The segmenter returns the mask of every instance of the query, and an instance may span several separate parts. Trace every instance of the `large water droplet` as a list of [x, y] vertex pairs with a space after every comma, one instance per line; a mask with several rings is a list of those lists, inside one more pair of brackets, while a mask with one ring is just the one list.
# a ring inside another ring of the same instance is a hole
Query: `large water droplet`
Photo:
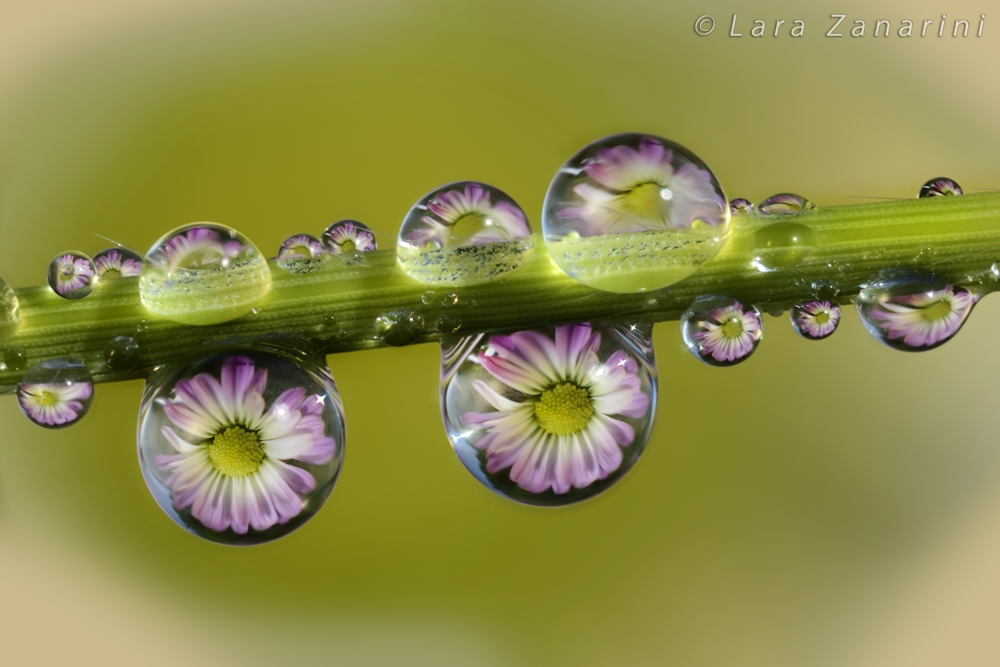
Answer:
[[307, 234], [297, 234], [286, 239], [281, 246], [277, 258], [277, 263], [284, 269], [292, 273], [307, 273], [324, 268], [327, 250], [321, 241], [315, 237]]
[[342, 466], [345, 439], [343, 408], [337, 388], [325, 364], [294, 350], [256, 344], [219, 348], [164, 367], [149, 377], [139, 414], [138, 447], [141, 469], [153, 496], [164, 511], [183, 528], [213, 542], [242, 545], [263, 543], [282, 537], [304, 524], [322, 507], [332, 490]]
[[140, 280], [140, 292], [143, 304], [152, 311], [171, 320], [187, 324], [204, 325], [228, 321], [247, 313], [271, 290], [271, 276], [267, 262], [255, 246], [243, 235], [231, 228], [212, 223], [196, 223], [178, 228], [161, 238], [148, 252]]
[[135, 277], [141, 274], [143, 263], [141, 255], [127, 248], [121, 247], [103, 250], [94, 257], [94, 262], [98, 279], [109, 279], [117, 277]]
[[73, 425], [82, 419], [89, 410], [93, 401], [94, 386], [91, 374], [82, 361], [61, 358], [40, 363], [32, 367], [24, 376], [17, 389], [17, 397], [21, 410], [33, 423], [48, 428], [57, 429]]
[[112, 370], [122, 372], [132, 370], [138, 363], [140, 356], [140, 349], [138, 344], [133, 337], [125, 336], [116, 336], [109, 341], [104, 350], [104, 358], [106, 363]]
[[379, 316], [376, 321], [376, 329], [378, 336], [389, 346], [404, 346], [414, 342], [424, 330], [425, 322], [423, 316], [419, 313], [406, 308], [401, 308]]
[[817, 208], [815, 204], [802, 196], [792, 193], [780, 193], [767, 198], [757, 205], [757, 209], [760, 214], [765, 215], [793, 215], [805, 213], [815, 210]]
[[801, 262], [814, 252], [817, 236], [814, 230], [807, 226], [791, 222], [777, 222], [756, 230], [753, 235], [753, 242], [755, 246], [753, 265], [759, 270], [764, 272], [793, 267]]
[[744, 215], [744, 216], [753, 214], [754, 210], [754, 206], [752, 202], [744, 198], [738, 198], [730, 201], [729, 206], [731, 215], [734, 216]]
[[921, 187], [918, 195], [920, 198], [929, 197], [963, 195], [963, 190], [954, 180], [944, 177], [938, 177], [928, 181]]
[[762, 337], [763, 322], [760, 311], [754, 307], [746, 307], [737, 300], [726, 297], [709, 296], [700, 298], [683, 314], [681, 321], [683, 338], [689, 349], [700, 360], [712, 366], [731, 366], [746, 360], [757, 348]]
[[518, 204], [503, 191], [483, 183], [467, 181], [446, 185], [429, 193], [413, 206], [401, 226], [397, 248], [397, 256], [401, 268], [412, 277], [425, 283], [472, 284], [486, 282], [511, 272], [520, 266], [533, 248], [531, 229], [526, 216]]
[[550, 256], [567, 274], [587, 285], [609, 292], [637, 292], [659, 289], [688, 277], [722, 249], [729, 227], [730, 211], [723, 189], [709, 167], [691, 151], [668, 139], [644, 134], [619, 134], [596, 141], [576, 153], [558, 172], [547, 191], [543, 215], [543, 229]]
[[883, 280], [865, 287], [857, 302], [857, 309], [867, 329], [878, 340], [895, 349], [914, 352], [933, 349], [947, 342], [960, 330], [979, 297], [965, 288], [951, 285], [938, 277], [922, 274]]
[[649, 326], [611, 326], [598, 323], [548, 326], [504, 335], [479, 335], [452, 341], [442, 349], [442, 410], [448, 436], [459, 458], [482, 484], [503, 496], [526, 504], [546, 506], [564, 505], [587, 499], [609, 488], [634, 465], [646, 445], [655, 413], [657, 386], [656, 369]]
[[790, 312], [790, 317], [793, 328], [803, 337], [810, 340], [819, 340], [830, 336], [838, 327], [842, 313], [840, 305], [826, 300], [808, 301], [794, 306]]
[[331, 253], [342, 256], [348, 259], [362, 253], [371, 252], [377, 250], [377, 240], [371, 229], [361, 222], [354, 220], [341, 220], [330, 225], [323, 233], [323, 242]]
[[96, 268], [92, 259], [86, 254], [75, 251], [65, 251], [54, 258], [49, 266], [47, 278], [50, 288], [61, 297], [72, 300], [84, 298], [92, 292], [97, 280]]
[[20, 323], [20, 310], [18, 300], [14, 292], [4, 280], [0, 277], [0, 341], [4, 341], [15, 333]]

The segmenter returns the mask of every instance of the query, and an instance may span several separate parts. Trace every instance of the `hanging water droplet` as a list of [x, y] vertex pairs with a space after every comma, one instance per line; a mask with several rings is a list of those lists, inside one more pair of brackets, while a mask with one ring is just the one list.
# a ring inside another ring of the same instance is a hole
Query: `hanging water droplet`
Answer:
[[150, 310], [171, 320], [187, 324], [204, 325], [229, 321], [245, 314], [271, 290], [271, 277], [268, 264], [256, 247], [243, 235], [231, 228], [212, 223], [196, 223], [176, 229], [163, 237], [148, 252], [140, 280], [140, 293], [143, 304]]
[[50, 288], [58, 295], [66, 299], [75, 300], [86, 297], [92, 292], [97, 280], [96, 270], [93, 260], [85, 254], [77, 251], [65, 251], [54, 258], [49, 266], [47, 278]]
[[700, 298], [683, 314], [681, 321], [683, 338], [690, 351], [701, 361], [714, 366], [731, 366], [746, 360], [757, 348], [762, 337], [763, 322], [759, 310], [754, 307], [746, 307], [737, 300], [726, 297], [709, 296]]
[[448, 436], [458, 457], [483, 485], [503, 496], [522, 503], [544, 506], [566, 505], [593, 497], [613, 485], [635, 464], [647, 443], [656, 406], [657, 378], [649, 325], [615, 326], [594, 323], [547, 326], [505, 335], [478, 335], [449, 342], [442, 350], [442, 410]]
[[377, 241], [373, 232], [364, 224], [355, 220], [341, 220], [330, 225], [323, 233], [323, 242], [331, 253], [349, 258], [358, 254], [377, 250]]
[[70, 426], [81, 420], [89, 410], [93, 401], [94, 386], [91, 374], [82, 361], [61, 358], [36, 364], [25, 374], [17, 389], [17, 397], [21, 411], [35, 424], [54, 429]]
[[280, 247], [277, 259], [278, 265], [289, 272], [298, 274], [310, 272], [324, 268], [327, 250], [321, 241], [315, 237], [307, 234], [297, 234], [286, 239]]
[[763, 273], [783, 268], [790, 268], [800, 263], [815, 251], [816, 240], [817, 236], [814, 230], [807, 226], [791, 222], [778, 222], [758, 229], [753, 233], [754, 253], [753, 266]]
[[421, 314], [406, 308], [401, 308], [379, 316], [376, 321], [376, 332], [383, 342], [391, 346], [405, 346], [415, 341], [424, 330], [425, 322]]
[[779, 193], [768, 198], [757, 205], [757, 211], [762, 215], [792, 215], [810, 212], [816, 209], [816, 205], [802, 196], [792, 193]]
[[513, 271], [520, 266], [533, 248], [530, 225], [523, 211], [512, 198], [500, 190], [484, 183], [465, 181], [443, 186], [427, 194], [413, 206], [401, 226], [397, 247], [397, 257], [401, 268], [410, 276], [424, 283], [469, 284], [487, 282]]
[[962, 189], [957, 182], [945, 177], [938, 177], [928, 181], [921, 187], [918, 195], [920, 198], [942, 196], [952, 196], [964, 194]]
[[147, 381], [138, 423], [138, 447], [141, 470], [157, 503], [181, 527], [212, 542], [241, 545], [257, 544], [277, 539], [297, 529], [315, 515], [329, 497], [341, 469], [345, 440], [343, 406], [333, 379], [324, 363], [292, 349], [255, 344], [221, 347], [159, 369]]
[[462, 324], [461, 320], [458, 316], [448, 313], [446, 313], [439, 316], [435, 322], [435, 330], [440, 333], [445, 334], [451, 334], [456, 332], [461, 328]]
[[457, 305], [459, 302], [459, 296], [453, 293], [449, 293], [444, 296], [441, 301], [441, 305], [445, 307], [451, 307]]
[[20, 313], [19, 302], [14, 292], [4, 280], [0, 277], [0, 342], [7, 340], [11, 336], [15, 333], [20, 323]]
[[18, 371], [26, 369], [28, 365], [28, 356], [25, 350], [17, 345], [4, 350], [4, 363], [6, 367], [12, 370]]
[[125, 336], [116, 336], [109, 341], [104, 350], [104, 358], [107, 365], [114, 371], [123, 372], [131, 370], [137, 365], [140, 357], [140, 349], [138, 344], [133, 337]]
[[117, 277], [136, 277], [141, 274], [143, 262], [141, 255], [126, 247], [106, 249], [97, 254], [94, 258], [94, 263], [98, 279], [109, 279]]
[[817, 300], [832, 300], [840, 294], [840, 289], [834, 281], [824, 280], [818, 280], [811, 283], [811, 287]]
[[884, 279], [865, 287], [859, 296], [857, 307], [860, 316], [867, 329], [879, 341], [898, 350], [915, 352], [933, 349], [945, 343], [959, 332], [979, 297], [965, 288], [951, 285], [936, 276], [922, 272], [905, 277]]
[[604, 291], [627, 293], [660, 289], [688, 277], [723, 248], [729, 228], [730, 211], [723, 189], [709, 167], [691, 151], [668, 139], [644, 134], [619, 134], [596, 141], [579, 151], [558, 171], [546, 195], [542, 224], [546, 244], [553, 261], [577, 281]]
[[752, 202], [744, 198], [739, 198], [729, 201], [730, 214], [733, 216], [744, 215], [751, 215], [754, 211], [754, 206]]
[[837, 329], [841, 316], [841, 308], [839, 304], [826, 300], [811, 301], [796, 305], [790, 312], [790, 317], [793, 328], [804, 338], [811, 340], [819, 340], [828, 337]]

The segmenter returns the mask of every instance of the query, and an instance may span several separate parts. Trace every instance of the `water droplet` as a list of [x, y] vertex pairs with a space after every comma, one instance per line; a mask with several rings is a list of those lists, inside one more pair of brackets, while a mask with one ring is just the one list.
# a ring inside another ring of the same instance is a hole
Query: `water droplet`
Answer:
[[791, 323], [796, 332], [806, 339], [819, 340], [828, 337], [837, 329], [841, 316], [841, 308], [839, 304], [826, 300], [811, 301], [796, 305], [790, 312]]
[[920, 198], [940, 196], [952, 196], [964, 194], [962, 188], [954, 181], [945, 177], [938, 177], [928, 181], [921, 187], [918, 195]]
[[259, 315], [263, 310], [263, 308], [258, 306], [254, 306], [250, 311], [250, 315]]
[[818, 280], [811, 283], [811, 287], [815, 297], [819, 300], [832, 300], [840, 294], [840, 289], [834, 281], [824, 280]]
[[424, 283], [472, 284], [487, 282], [513, 271], [520, 266], [533, 248], [530, 225], [523, 211], [512, 198], [500, 190], [484, 183], [465, 181], [443, 186], [427, 194], [413, 206], [401, 226], [397, 248], [397, 257], [401, 268], [410, 276]]
[[98, 279], [110, 279], [118, 277], [136, 277], [141, 274], [143, 263], [141, 255], [128, 248], [121, 247], [103, 250], [94, 257], [94, 263]]
[[[482, 484], [504, 497], [530, 505], [549, 506], [566, 505], [593, 497], [612, 486], [636, 463], [648, 440], [656, 404], [657, 377], [649, 326], [612, 326], [598, 323], [548, 326], [504, 335], [479, 335], [452, 341], [442, 349], [442, 410], [448, 436], [460, 460]], [[614, 394], [615, 401], [604, 400]]]
[[138, 344], [133, 337], [125, 336], [118, 336], [111, 339], [105, 347], [104, 352], [104, 358], [107, 365], [114, 371], [123, 372], [131, 370], [137, 366], [140, 356], [140, 350]]
[[445, 307], [451, 307], [457, 305], [459, 302], [459, 296], [453, 293], [449, 293], [442, 298], [441, 305]]
[[990, 271], [992, 275], [994, 280], [1000, 280], [1000, 265], [997, 263], [993, 263], [991, 266]]
[[867, 329], [880, 342], [902, 351], [922, 351], [936, 348], [954, 337], [962, 327], [979, 297], [965, 288], [948, 284], [942, 279], [924, 272], [910, 276], [882, 280], [863, 289], [857, 303], [858, 312]]
[[212, 223], [196, 223], [176, 229], [163, 237], [149, 250], [140, 280], [140, 293], [143, 304], [150, 310], [171, 320], [187, 324], [204, 325], [225, 322], [246, 314], [271, 289], [271, 277], [268, 264], [255, 246], [243, 235], [231, 228]]
[[729, 229], [730, 212], [724, 192], [710, 168], [692, 152], [669, 139], [643, 134], [619, 134], [596, 141], [576, 153], [557, 173], [548, 190], [543, 213], [543, 229], [548, 250], [554, 262], [576, 280], [599, 290], [624, 293], [656, 290], [686, 278], [722, 249]]
[[436, 299], [436, 294], [432, 291], [427, 291], [422, 294], [421, 298], [421, 302], [425, 305], [430, 305], [434, 303]]
[[768, 198], [757, 205], [758, 212], [763, 215], [792, 215], [804, 213], [812, 211], [816, 209], [816, 205], [802, 196], [792, 193], [779, 193]]
[[440, 333], [445, 334], [451, 334], [456, 332], [461, 328], [462, 324], [461, 319], [457, 316], [449, 313], [445, 313], [438, 317], [435, 322], [435, 330]]
[[89, 410], [93, 401], [94, 386], [91, 374], [82, 361], [61, 358], [40, 363], [34, 366], [27, 372], [17, 388], [17, 398], [22, 412], [35, 424], [54, 429], [70, 426], [81, 420]]
[[15, 333], [20, 323], [20, 312], [18, 300], [14, 292], [4, 280], [0, 277], [0, 341], [6, 340]]
[[406, 308], [402, 308], [390, 312], [378, 317], [376, 321], [376, 330], [378, 335], [388, 346], [404, 346], [413, 342], [423, 333], [425, 324], [424, 319], [421, 314]]
[[730, 201], [729, 204], [730, 212], [732, 216], [745, 215], [751, 215], [754, 211], [754, 206], [752, 202], [744, 198], [738, 198]]
[[324, 267], [327, 254], [327, 250], [321, 241], [315, 237], [307, 234], [297, 234], [286, 239], [280, 247], [277, 259], [278, 265], [289, 272], [298, 274], [312, 272]]
[[[326, 503], [341, 470], [345, 441], [344, 416], [340, 395], [326, 365], [295, 350], [257, 344], [218, 348], [160, 368], [147, 381], [138, 424], [138, 447], [141, 470], [158, 505], [181, 527], [212, 542], [240, 545], [258, 544], [282, 537], [306, 523]], [[221, 387], [222, 394], [215, 393], [211, 387]]]
[[763, 322], [759, 310], [754, 307], [746, 307], [734, 298], [709, 296], [699, 298], [683, 315], [681, 321], [683, 338], [687, 346], [698, 359], [712, 366], [731, 366], [746, 360], [757, 348], [762, 337]]
[[18, 371], [26, 369], [28, 365], [28, 357], [26, 352], [22, 347], [15, 346], [9, 347], [4, 351], [4, 363], [6, 367], [12, 370]]
[[334, 254], [349, 257], [362, 253], [370, 252], [377, 249], [377, 241], [373, 232], [364, 224], [355, 220], [341, 220], [330, 225], [323, 233], [323, 244]]
[[65, 251], [54, 258], [49, 266], [47, 278], [50, 288], [58, 295], [64, 298], [72, 300], [84, 298], [92, 292], [97, 280], [96, 270], [93, 260], [86, 254], [75, 251]]
[[814, 252], [817, 236], [814, 230], [807, 226], [791, 222], [777, 222], [754, 231], [753, 240], [755, 247], [753, 264], [759, 271], [767, 272], [783, 268], [790, 268], [800, 263]]
[[779, 307], [775, 307], [768, 310], [766, 312], [773, 317], [780, 317], [784, 314], [785, 310]]
[[136, 326], [136, 333], [140, 334], [144, 333], [148, 331], [148, 321], [145, 319], [140, 319]]

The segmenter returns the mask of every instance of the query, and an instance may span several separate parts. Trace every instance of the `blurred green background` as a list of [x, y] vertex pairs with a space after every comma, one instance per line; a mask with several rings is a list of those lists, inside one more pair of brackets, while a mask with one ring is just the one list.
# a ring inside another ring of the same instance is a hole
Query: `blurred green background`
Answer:
[[[834, 338], [818, 344], [795, 337], [785, 318], [766, 318], [766, 340], [751, 360], [730, 370], [702, 366], [684, 350], [676, 323], [657, 326], [661, 397], [654, 435], [641, 462], [614, 490], [582, 505], [550, 511], [517, 506], [478, 486], [450, 450], [437, 411], [438, 350], [433, 345], [331, 356], [346, 408], [349, 438], [342, 479], [325, 509], [298, 534], [262, 547], [234, 550], [203, 542], [177, 528], [156, 506], [138, 471], [133, 430], [142, 383], [102, 384], [90, 415], [72, 430], [48, 431], [29, 425], [10, 396], [0, 400], [0, 659], [8, 664], [252, 665], [256, 664], [431, 665], [996, 665], [1000, 660], [994, 632], [1000, 617], [1000, 462], [995, 427], [1000, 298], [983, 301], [957, 339], [937, 351], [911, 356], [877, 345], [850, 311]], [[342, 216], [366, 221], [390, 243], [409, 206], [432, 187], [461, 178], [488, 181], [517, 197], [536, 224], [547, 184], [564, 159], [590, 140], [628, 129], [659, 133], [689, 146], [713, 167], [731, 198], [797, 191], [823, 206], [861, 201], [851, 197], [912, 197], [927, 178], [949, 175], [968, 189], [1000, 187], [997, 62], [1000, 16], [976, 39], [824, 39], [833, 12], [868, 21], [951, 17], [978, 21], [983, 2], [759, 3], [616, 0], [314, 2], [1, 0], [0, 22], [0, 275], [16, 287], [42, 283], [49, 259], [67, 247], [94, 253], [107, 245], [95, 232], [142, 250], [174, 225], [207, 219], [236, 226], [270, 254], [291, 232], [317, 233]], [[747, 32], [754, 18], [789, 21], [781, 38], [726, 38], [733, 11]], [[691, 27], [702, 13], [716, 16], [716, 32], [699, 38]], [[790, 39], [786, 28], [797, 17], [808, 23], [804, 39]]]

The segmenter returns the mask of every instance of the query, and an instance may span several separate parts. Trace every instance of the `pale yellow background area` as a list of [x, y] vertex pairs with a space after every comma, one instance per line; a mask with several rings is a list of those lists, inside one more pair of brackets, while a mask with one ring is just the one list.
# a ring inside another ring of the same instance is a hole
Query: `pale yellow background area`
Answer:
[[[983, 666], [1000, 664], [1000, 455], [997, 440], [1000, 298], [983, 301], [955, 341], [927, 354], [901, 354], [873, 342], [850, 310], [834, 337], [818, 344], [797, 338], [783, 318], [767, 317], [765, 340], [752, 359], [730, 370], [702, 366], [684, 351], [676, 322], [656, 327], [661, 396], [653, 438], [636, 468], [608, 494], [578, 506], [549, 511], [516, 506], [479, 487], [450, 451], [437, 411], [438, 352], [432, 345], [330, 357], [344, 399], [349, 433], [344, 473], [326, 508], [300, 532], [252, 550], [219, 547], [183, 533], [156, 507], [139, 474], [133, 438], [141, 382], [99, 386], [93, 411], [73, 429], [51, 432], [29, 425], [10, 396], [0, 400], [0, 664], [366, 665]], [[480, 179], [501, 187], [521, 202], [535, 226], [548, 181], [568, 155], [597, 136], [632, 130], [660, 133], [693, 148], [714, 168], [730, 197], [798, 191], [822, 206], [862, 201], [851, 197], [911, 197], [930, 176], [952, 176], [968, 189], [1000, 187], [999, 20], [985, 3], [685, 3], [591, 0], [488, 3], [456, 0], [378, 2], [0, 1], [0, 274], [15, 287], [41, 283], [50, 257], [70, 247], [93, 253], [106, 246], [95, 232], [143, 250], [172, 226], [206, 218], [238, 227], [270, 255], [293, 232], [319, 233], [331, 221], [351, 215], [371, 224], [388, 246], [409, 206], [427, 190], [451, 180]], [[936, 18], [943, 12], [975, 22], [989, 14], [983, 39], [824, 39], [831, 12], [873, 21]], [[725, 34], [734, 11], [747, 29], [754, 18], [808, 21], [805, 38], [729, 39]], [[716, 33], [695, 37], [694, 19], [715, 14]]]

